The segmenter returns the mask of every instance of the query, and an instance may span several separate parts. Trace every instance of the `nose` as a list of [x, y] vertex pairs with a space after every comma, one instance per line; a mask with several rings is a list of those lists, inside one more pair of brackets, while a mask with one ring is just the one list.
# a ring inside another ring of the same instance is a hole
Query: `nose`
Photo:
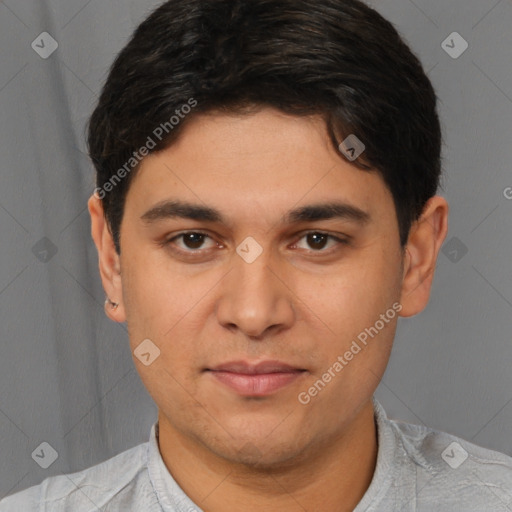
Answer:
[[273, 262], [269, 251], [264, 251], [250, 264], [237, 254], [233, 256], [232, 268], [220, 283], [221, 289], [216, 310], [219, 323], [230, 330], [238, 329], [248, 337], [255, 339], [261, 339], [271, 330], [279, 331], [291, 326], [295, 317], [295, 312], [293, 306], [293, 293], [286, 282], [286, 276], [277, 264]]

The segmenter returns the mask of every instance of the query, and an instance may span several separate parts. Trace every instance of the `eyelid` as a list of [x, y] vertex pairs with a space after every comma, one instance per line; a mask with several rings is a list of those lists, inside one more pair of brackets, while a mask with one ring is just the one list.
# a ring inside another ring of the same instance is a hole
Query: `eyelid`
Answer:
[[301, 239], [310, 234], [319, 234], [327, 237], [337, 242], [336, 246], [326, 250], [316, 250], [311, 249], [305, 251], [309, 254], [316, 254], [320, 256], [324, 255], [328, 255], [334, 252], [338, 249], [340, 245], [349, 245], [351, 237], [347, 235], [335, 234], [328, 231], [320, 230], [313, 230], [304, 231], [298, 234], [296, 240], [293, 244], [294, 247]]
[[[174, 235], [170, 238], [165, 239], [159, 244], [163, 246], [167, 246], [171, 245], [174, 240], [181, 238], [188, 234], [196, 234], [201, 235], [214, 241], [214, 239], [211, 235], [206, 232], [199, 230], [189, 230], [187, 231], [180, 232]], [[178, 248], [177, 251], [187, 254], [200, 254], [205, 252], [210, 249], [186, 250]], [[222, 244], [217, 243], [218, 246], [223, 247]]]

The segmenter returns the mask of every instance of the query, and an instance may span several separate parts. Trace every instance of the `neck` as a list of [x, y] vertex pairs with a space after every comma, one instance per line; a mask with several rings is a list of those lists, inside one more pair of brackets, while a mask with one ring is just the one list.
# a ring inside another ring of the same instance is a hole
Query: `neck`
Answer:
[[343, 432], [308, 447], [299, 460], [295, 459], [276, 467], [259, 468], [229, 461], [214, 454], [204, 446], [179, 432], [159, 413], [159, 449], [165, 464], [174, 479], [192, 501], [208, 512], [254, 512], [262, 510], [273, 511], [303, 512], [307, 510], [321, 510], [325, 512], [352, 512], [369, 488], [375, 469], [378, 447], [372, 400], [370, 400]]

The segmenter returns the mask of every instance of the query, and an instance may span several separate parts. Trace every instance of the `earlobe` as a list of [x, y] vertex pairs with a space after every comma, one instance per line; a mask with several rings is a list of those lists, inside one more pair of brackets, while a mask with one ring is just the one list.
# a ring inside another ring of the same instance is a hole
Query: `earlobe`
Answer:
[[434, 196], [427, 202], [422, 215], [411, 227], [406, 249], [406, 261], [404, 265], [404, 273], [402, 282], [401, 299], [402, 309], [399, 316], [407, 317], [416, 315], [427, 306], [439, 252], [448, 230], [448, 213], [449, 209], [447, 201], [442, 196]]
[[[122, 299], [122, 282], [120, 268], [120, 259], [115, 249], [115, 246], [107, 223], [104, 216], [104, 212], [101, 200], [94, 194], [88, 199], [88, 207], [91, 219], [91, 234], [98, 252], [100, 277], [107, 297], [105, 304], [105, 311], [108, 317], [117, 322], [125, 322], [125, 314]], [[112, 304], [118, 305], [112, 308]]]

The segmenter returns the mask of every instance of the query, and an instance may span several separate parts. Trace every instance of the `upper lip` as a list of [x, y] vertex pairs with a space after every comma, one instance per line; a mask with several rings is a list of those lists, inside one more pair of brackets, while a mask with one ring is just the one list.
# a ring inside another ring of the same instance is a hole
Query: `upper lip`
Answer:
[[274, 360], [267, 360], [256, 363], [252, 363], [244, 361], [235, 361], [224, 363], [212, 368], [208, 368], [208, 370], [215, 371], [221, 371], [241, 374], [254, 375], [273, 373], [288, 373], [300, 371], [303, 371], [303, 369], [289, 365], [280, 361]]

